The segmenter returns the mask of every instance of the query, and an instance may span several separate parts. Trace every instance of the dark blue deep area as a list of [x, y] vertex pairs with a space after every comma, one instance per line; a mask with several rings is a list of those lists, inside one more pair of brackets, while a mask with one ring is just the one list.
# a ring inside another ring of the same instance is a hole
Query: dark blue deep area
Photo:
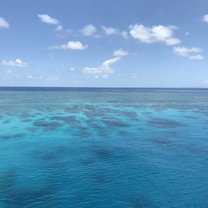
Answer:
[[0, 88], [0, 208], [121, 208], [208, 208], [208, 89], [170, 89], [86, 88]]

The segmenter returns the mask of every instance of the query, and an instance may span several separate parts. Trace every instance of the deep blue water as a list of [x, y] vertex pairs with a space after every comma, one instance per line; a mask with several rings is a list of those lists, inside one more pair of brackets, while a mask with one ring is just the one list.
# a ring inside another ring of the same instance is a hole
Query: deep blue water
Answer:
[[198, 89], [130, 89], [54, 88], [0, 88], [0, 208], [125, 208], [208, 208], [208, 90]]

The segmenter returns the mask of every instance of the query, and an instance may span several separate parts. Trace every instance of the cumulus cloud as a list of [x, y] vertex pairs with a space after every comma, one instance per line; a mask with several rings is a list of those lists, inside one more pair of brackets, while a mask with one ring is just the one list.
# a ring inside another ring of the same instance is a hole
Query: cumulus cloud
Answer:
[[110, 35], [119, 35], [126, 39], [128, 38], [128, 33], [125, 31], [121, 31], [118, 29], [113, 27], [109, 27], [103, 26], [100, 28], [102, 29], [104, 34], [109, 36]]
[[82, 70], [83, 73], [85, 74], [89, 74], [100, 75], [104, 78], [106, 78], [106, 76], [103, 77], [103, 75], [108, 74], [110, 74], [114, 72], [114, 71], [111, 67], [111, 65], [115, 64], [117, 62], [122, 58], [120, 57], [115, 57], [113, 58], [107, 59], [107, 60], [103, 62], [100, 66], [96, 67], [84, 67]]
[[47, 14], [38, 14], [39, 19], [44, 23], [49, 24], [57, 25], [61, 22], [57, 19], [52, 17]]
[[102, 26], [102, 28], [103, 32], [107, 35], [119, 34], [119, 30], [117, 28], [109, 27]]
[[8, 22], [2, 17], [0, 17], [0, 28], [9, 28], [10, 26]]
[[23, 60], [17, 59], [14, 61], [8, 61], [4, 60], [0, 62], [1, 65], [13, 67], [28, 67], [28, 64], [27, 63], [22, 61]]
[[56, 25], [55, 31], [56, 31], [58, 32], [63, 30], [63, 27], [58, 19], [52, 17], [47, 14], [38, 14], [39, 19], [44, 23], [54, 25]]
[[105, 61], [104, 61], [102, 65], [108, 68], [109, 68], [109, 66], [115, 63], [121, 59], [120, 57], [116, 57], [114, 58], [109, 59]]
[[208, 14], [204, 15], [202, 19], [204, 22], [208, 23]]
[[189, 58], [189, 59], [198, 60], [203, 60], [204, 58], [204, 56], [200, 53], [202, 53], [202, 49], [201, 48], [197, 48], [191, 47], [193, 48], [179, 47], [174, 47], [173, 50], [176, 55]]
[[67, 44], [57, 45], [50, 47], [50, 49], [61, 49], [68, 50], [66, 49], [77, 50], [84, 50], [89, 46], [85, 45], [79, 41], [68, 41], [70, 42], [65, 43]]
[[129, 28], [130, 30], [130, 34], [133, 38], [138, 40], [143, 43], [155, 43], [157, 42], [164, 43], [167, 45], [175, 45], [180, 43], [181, 41], [178, 39], [174, 37], [174, 30], [177, 28], [173, 26], [165, 26], [161, 25], [149, 27], [147, 27], [141, 24], [140, 25], [136, 24], [132, 25], [131, 24]]
[[117, 50], [116, 49], [113, 53], [113, 56], [127, 56], [128, 55], [128, 51], [126, 51], [121, 48]]
[[114, 51], [113, 54], [114, 57], [111, 58], [104, 61], [100, 66], [96, 67], [85, 67], [82, 69], [82, 73], [87, 74], [91, 74], [96, 76], [93, 77], [98, 78], [99, 78], [99, 76], [103, 78], [107, 78], [109, 75], [110, 74], [114, 73], [114, 71], [111, 66], [112, 65], [116, 63], [120, 60], [123, 59], [121, 58], [128, 55], [128, 51], [126, 51], [120, 48], [120, 49]]
[[97, 31], [96, 27], [94, 25], [90, 24], [88, 25], [86, 25], [81, 31], [84, 36], [93, 36]]

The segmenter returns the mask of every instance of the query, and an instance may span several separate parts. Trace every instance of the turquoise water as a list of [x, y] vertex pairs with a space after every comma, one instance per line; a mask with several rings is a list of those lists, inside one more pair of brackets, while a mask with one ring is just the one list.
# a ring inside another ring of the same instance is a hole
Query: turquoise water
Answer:
[[145, 89], [0, 89], [0, 208], [89, 208], [102, 208], [106, 207], [125, 208], [208, 208], [208, 90]]

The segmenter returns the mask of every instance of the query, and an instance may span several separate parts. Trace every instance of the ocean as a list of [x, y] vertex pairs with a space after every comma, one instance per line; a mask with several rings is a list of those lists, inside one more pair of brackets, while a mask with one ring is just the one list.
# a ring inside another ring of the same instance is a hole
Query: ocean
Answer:
[[0, 208], [208, 208], [208, 89], [176, 89], [98, 88], [0, 88]]

